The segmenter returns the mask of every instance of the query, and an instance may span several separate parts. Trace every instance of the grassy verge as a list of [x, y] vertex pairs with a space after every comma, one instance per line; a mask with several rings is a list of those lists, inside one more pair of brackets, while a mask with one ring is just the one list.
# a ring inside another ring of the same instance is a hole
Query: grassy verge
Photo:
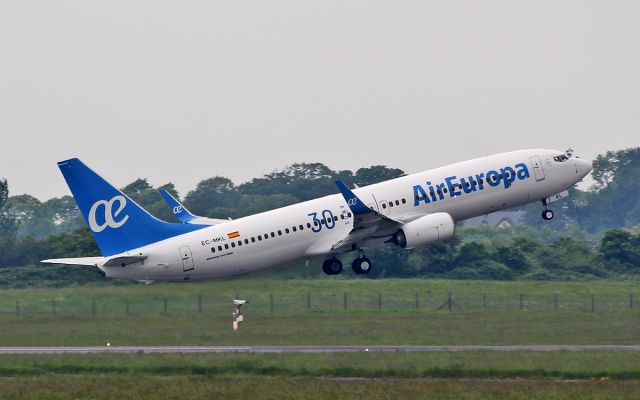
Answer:
[[[195, 284], [168, 284], [143, 286], [8, 290], [0, 290], [0, 346], [79, 345], [155, 345], [350, 344], [637, 344], [640, 337], [640, 306], [631, 303], [636, 290], [636, 282], [501, 282], [414, 280], [308, 280], [276, 281], [248, 279], [206, 282]], [[237, 294], [252, 301], [244, 309], [246, 320], [238, 333], [231, 330], [232, 299]], [[447, 298], [451, 290], [455, 304], [451, 310], [438, 308]]]
[[16, 378], [0, 380], [0, 397], [14, 399], [67, 399], [71, 398], [104, 399], [193, 399], [214, 398], [237, 399], [357, 399], [366, 398], [371, 400], [400, 398], [404, 399], [467, 400], [502, 399], [547, 399], [562, 400], [577, 399], [581, 400], [602, 399], [637, 399], [637, 394], [640, 390], [640, 381], [617, 382], [613, 381], [572, 382], [525, 380], [506, 381], [502, 380], [463, 380], [447, 381], [416, 379], [352, 380], [342, 380], [315, 378], [261, 377], [238, 375], [229, 375], [217, 378], [188, 377], [178, 376], [137, 378], [139, 377], [83, 376], [46, 376], [35, 378]]
[[470, 352], [414, 353], [388, 353], [280, 354], [213, 353], [203, 354], [105, 354], [83, 355], [4, 355], [0, 360], [0, 376], [8, 377], [81, 374], [86, 375], [185, 376], [217, 377], [225, 375], [237, 375], [299, 377], [413, 378], [542, 378], [640, 380], [640, 353], [618, 351], [606, 352], [597, 351], [579, 352], [493, 352], [475, 351]]

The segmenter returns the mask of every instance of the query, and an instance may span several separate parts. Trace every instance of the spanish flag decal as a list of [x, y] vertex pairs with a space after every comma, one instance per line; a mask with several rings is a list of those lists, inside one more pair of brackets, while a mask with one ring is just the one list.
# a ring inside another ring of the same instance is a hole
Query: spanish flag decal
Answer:
[[228, 233], [228, 238], [231, 239], [239, 237], [240, 235], [239, 231], [235, 231], [235, 232]]

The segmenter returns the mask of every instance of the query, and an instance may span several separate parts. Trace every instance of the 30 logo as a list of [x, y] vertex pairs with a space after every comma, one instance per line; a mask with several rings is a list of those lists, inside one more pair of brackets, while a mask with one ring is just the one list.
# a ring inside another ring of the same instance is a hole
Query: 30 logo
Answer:
[[[114, 228], [115, 229], [120, 227], [125, 224], [129, 217], [127, 214], [117, 222], [116, 219], [126, 206], [126, 199], [123, 195], [118, 195], [109, 200], [100, 200], [94, 203], [90, 209], [88, 219], [89, 225], [92, 231], [97, 233], [101, 232], [108, 227]], [[98, 224], [96, 218], [96, 214], [102, 205], [104, 209], [104, 223]], [[118, 203], [117, 207], [114, 212], [114, 205]]]
[[177, 206], [173, 207], [173, 213], [177, 215], [178, 214], [182, 212], [183, 208], [182, 206]]

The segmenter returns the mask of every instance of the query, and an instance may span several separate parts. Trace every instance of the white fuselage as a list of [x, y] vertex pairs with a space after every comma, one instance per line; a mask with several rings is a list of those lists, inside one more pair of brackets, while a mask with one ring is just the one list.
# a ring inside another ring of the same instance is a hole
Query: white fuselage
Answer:
[[[145, 280], [196, 280], [245, 274], [313, 256], [331, 254], [330, 245], [344, 239], [352, 229], [353, 217], [343, 196], [336, 194], [234, 220], [175, 237], [124, 253], [123, 255], [145, 254], [145, 261], [120, 267], [98, 265], [109, 277]], [[356, 189], [354, 193], [369, 207], [391, 218], [407, 222], [432, 213], [443, 212], [450, 214], [454, 222], [544, 199], [566, 190], [582, 179], [591, 170], [588, 162], [575, 158], [560, 162], [554, 160], [561, 152], [550, 150], [522, 150], [466, 161]], [[529, 176], [522, 179], [516, 178], [506, 186], [503, 182], [495, 186], [486, 181], [488, 171], [500, 171], [518, 164], [525, 164]], [[369, 239], [358, 244], [358, 248], [369, 248], [385, 244], [384, 235], [391, 235], [395, 232], [377, 232], [379, 240]], [[321, 220], [333, 215], [336, 221], [314, 225], [314, 219]], [[425, 192], [427, 197], [415, 195]]]

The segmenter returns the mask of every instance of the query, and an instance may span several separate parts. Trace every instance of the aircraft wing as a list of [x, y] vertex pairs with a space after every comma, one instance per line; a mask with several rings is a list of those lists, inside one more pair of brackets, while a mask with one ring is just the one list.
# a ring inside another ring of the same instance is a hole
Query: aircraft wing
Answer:
[[343, 238], [337, 241], [334, 240], [323, 243], [318, 243], [308, 250], [308, 254], [322, 254], [352, 250], [357, 246], [367, 241], [386, 240], [397, 231], [397, 230], [405, 221], [384, 215], [371, 208], [367, 207], [342, 181], [336, 181], [336, 184], [348, 205], [354, 217], [352, 230]]
[[167, 203], [173, 213], [180, 222], [187, 224], [210, 225], [218, 225], [222, 223], [228, 222], [228, 220], [222, 219], [216, 219], [194, 215], [181, 203], [176, 199], [167, 191], [163, 188], [159, 188], [160, 192], [164, 199]]

